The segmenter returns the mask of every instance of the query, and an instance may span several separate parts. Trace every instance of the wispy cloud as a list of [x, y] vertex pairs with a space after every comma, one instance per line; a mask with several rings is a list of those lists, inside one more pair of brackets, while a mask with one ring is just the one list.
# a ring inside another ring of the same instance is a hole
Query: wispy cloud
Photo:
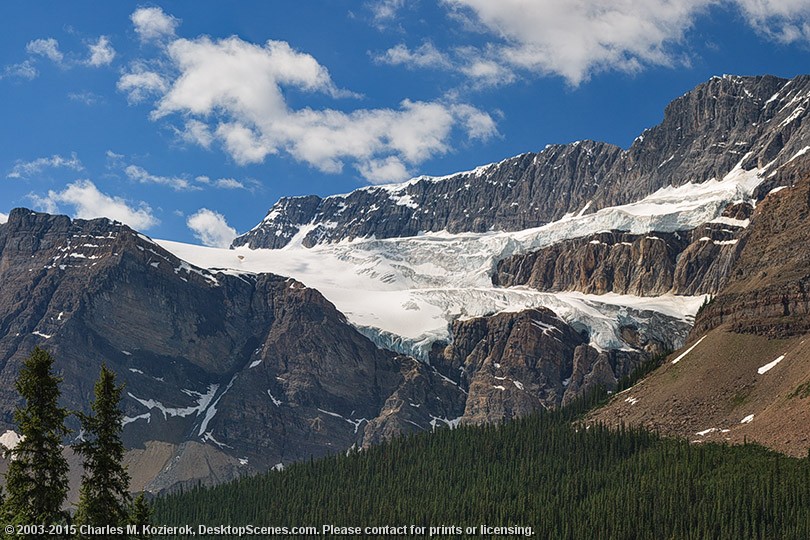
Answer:
[[30, 54], [45, 57], [58, 64], [62, 63], [64, 57], [63, 53], [59, 50], [59, 45], [57, 40], [53, 38], [46, 38], [44, 39], [36, 39], [29, 42], [26, 46], [26, 51]]
[[159, 73], [150, 69], [142, 63], [137, 63], [130, 67], [130, 71], [122, 75], [117, 82], [117, 89], [121, 92], [125, 93], [130, 103], [140, 103], [152, 96], [165, 94], [169, 87], [169, 82]]
[[132, 204], [120, 197], [108, 195], [102, 192], [89, 180], [79, 180], [70, 184], [62, 191], [49, 191], [47, 195], [43, 197], [33, 194], [29, 196], [37, 209], [51, 213], [58, 213], [63, 205], [73, 208], [73, 216], [77, 218], [86, 219], [105, 217], [122, 222], [136, 229], [145, 230], [157, 225], [159, 221], [153, 214], [152, 209], [144, 202]]
[[129, 179], [143, 184], [154, 184], [167, 186], [176, 191], [187, 191], [200, 189], [199, 187], [192, 184], [185, 178], [176, 176], [170, 177], [151, 174], [142, 167], [135, 165], [129, 165], [125, 167], [124, 172]]
[[38, 76], [38, 72], [34, 65], [29, 59], [20, 63], [5, 66], [0, 74], [0, 79], [10, 77], [31, 80]]
[[410, 68], [448, 68], [452, 66], [452, 62], [445, 54], [441, 52], [430, 42], [425, 42], [415, 49], [410, 49], [404, 44], [399, 44], [387, 50], [383, 53], [374, 56], [375, 61], [379, 63], [391, 65], [401, 65]]
[[186, 222], [189, 228], [200, 241], [207, 246], [228, 248], [237, 234], [236, 230], [229, 226], [224, 216], [219, 213], [206, 208], [202, 208], [188, 218]]
[[782, 43], [806, 42], [810, 41], [810, 0], [735, 0], [736, 3], [750, 26], [766, 37]]
[[68, 158], [55, 154], [49, 157], [43, 157], [35, 159], [31, 161], [24, 161], [20, 160], [16, 161], [12, 169], [6, 176], [8, 178], [29, 178], [40, 173], [46, 169], [51, 168], [64, 168], [79, 171], [83, 170], [83, 166], [74, 151]]
[[400, 11], [405, 5], [405, 0], [372, 0], [366, 4], [372, 15], [373, 19], [378, 25], [387, 23], [395, 19]]
[[99, 103], [103, 102], [104, 100], [103, 96], [89, 91], [85, 91], [81, 92], [72, 92], [68, 94], [68, 98], [72, 101], [78, 102], [90, 106]]
[[205, 185], [215, 187], [221, 189], [247, 189], [243, 182], [241, 182], [232, 178], [221, 178], [213, 180], [207, 176], [202, 175], [196, 177], [195, 181]]

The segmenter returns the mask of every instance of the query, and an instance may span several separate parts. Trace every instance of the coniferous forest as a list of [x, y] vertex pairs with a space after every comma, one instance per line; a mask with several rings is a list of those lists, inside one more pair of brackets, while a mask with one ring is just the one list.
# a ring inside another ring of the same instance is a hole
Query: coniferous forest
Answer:
[[154, 522], [168, 524], [266, 525], [282, 527], [334, 525], [348, 527], [417, 525], [471, 527], [485, 525], [492, 527], [520, 527], [505, 536], [562, 539], [810, 539], [810, 459], [793, 459], [756, 446], [690, 445], [687, 441], [666, 439], [640, 429], [609, 430], [599, 426], [585, 428], [575, 422], [576, 417], [598, 400], [598, 396], [563, 411], [546, 413], [496, 426], [466, 427], [400, 438], [362, 452], [292, 465], [282, 472], [274, 472], [211, 488], [198, 488], [156, 500]]

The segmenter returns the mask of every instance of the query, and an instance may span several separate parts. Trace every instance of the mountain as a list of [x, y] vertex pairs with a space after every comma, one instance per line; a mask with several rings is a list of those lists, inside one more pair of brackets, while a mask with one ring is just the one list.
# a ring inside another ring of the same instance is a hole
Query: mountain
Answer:
[[810, 231], [810, 179], [809, 175], [791, 187], [771, 192], [758, 207], [735, 249], [727, 283], [698, 314], [686, 348], [673, 354], [663, 366], [635, 387], [618, 396], [605, 408], [594, 415], [592, 419], [613, 424], [620, 422], [639, 425], [696, 441], [757, 442], [796, 456], [806, 456], [810, 445], [810, 343], [807, 339], [810, 304]]
[[[199, 482], [217, 483], [298, 461], [375, 444], [403, 433], [502, 421], [569, 404], [599, 386], [615, 391], [619, 380], [686, 343], [698, 346], [668, 371], [684, 385], [670, 384], [657, 372], [606, 414], [657, 426], [664, 410], [673, 433], [695, 433], [691, 401], [666, 402], [664, 396], [710, 388], [711, 369], [680, 378], [693, 354], [710, 345], [727, 361], [714, 365], [722, 374], [711, 382], [735, 381], [714, 398], [748, 403], [751, 362], [764, 366], [779, 348], [802, 346], [806, 320], [803, 180], [810, 172], [810, 142], [803, 119], [810, 100], [810, 78], [726, 77], [712, 79], [671, 103], [660, 125], [644, 132], [628, 150], [589, 141], [557, 146], [444, 178], [417, 178], [404, 184], [363, 188], [343, 196], [282, 199], [256, 227], [225, 250], [151, 239], [106, 218], [88, 221], [15, 209], [0, 227], [0, 434], [0, 442], [14, 444], [14, 381], [22, 359], [38, 344], [53, 352], [63, 378], [63, 405], [84, 412], [102, 361], [126, 383], [124, 437], [134, 489], [169, 490]], [[779, 394], [805, 396], [805, 390], [786, 381]], [[729, 351], [748, 359], [743, 373]], [[642, 401], [634, 394], [661, 380]], [[648, 412], [637, 418], [620, 407]]]
[[[293, 462], [377, 443], [399, 434], [467, 423], [500, 421], [561, 404], [585, 392], [577, 375], [614, 381], [646, 359], [646, 352], [604, 354], [589, 346], [587, 332], [576, 330], [547, 308], [456, 322], [453, 344], [432, 344], [437, 356], [429, 363], [381, 349], [349, 324], [344, 316], [317, 291], [295, 280], [270, 273], [202, 269], [176, 257], [149, 238], [121, 224], [104, 219], [82, 221], [15, 208], [0, 229], [0, 363], [0, 431], [6, 444], [14, 440], [13, 410], [19, 399], [12, 385], [22, 361], [36, 345], [51, 351], [62, 378], [62, 403], [70, 410], [87, 412], [93, 384], [103, 362], [125, 383], [123, 436], [134, 489], [169, 490], [199, 482], [216, 483]], [[581, 358], [604, 363], [595, 375]], [[689, 326], [681, 324], [679, 330], [684, 336]]]
[[776, 175], [769, 176], [762, 189], [788, 183], [791, 177], [779, 169], [805, 147], [808, 128], [803, 121], [807, 113], [810, 77], [802, 76], [789, 80], [771, 76], [753, 77], [715, 77], [672, 102], [666, 109], [662, 123], [643, 132], [628, 149], [589, 140], [563, 145], [551, 145], [537, 153], [528, 153], [467, 172], [441, 177], [418, 177], [403, 184], [369, 187], [322, 199], [315, 196], [284, 198], [274, 205], [260, 224], [234, 241], [234, 247], [281, 248], [298, 235], [304, 246], [355, 238], [388, 238], [410, 236], [429, 231], [482, 232], [493, 230], [518, 231], [551, 223], [569, 215], [578, 215], [636, 201], [670, 185], [676, 187], [723, 177], [738, 163], [743, 170], [766, 167]]
[[[187, 264], [128, 227], [103, 219], [85, 221], [15, 209], [0, 229], [0, 363], [0, 406], [3, 412], [0, 429], [14, 431], [11, 413], [19, 398], [12, 387], [22, 360], [38, 344], [52, 352], [62, 378], [62, 401], [68, 409], [88, 412], [88, 400], [101, 363], [106, 363], [126, 385], [124, 434], [134, 478], [153, 491], [197, 480], [220, 481], [249, 472], [362, 444], [365, 439], [398, 433], [415, 420], [427, 428], [434, 418], [461, 416], [464, 394], [423, 363], [379, 349], [345, 322], [345, 318], [317, 292], [289, 278], [268, 274], [250, 276], [208, 271]], [[397, 395], [419, 400], [419, 410], [399, 410]]]

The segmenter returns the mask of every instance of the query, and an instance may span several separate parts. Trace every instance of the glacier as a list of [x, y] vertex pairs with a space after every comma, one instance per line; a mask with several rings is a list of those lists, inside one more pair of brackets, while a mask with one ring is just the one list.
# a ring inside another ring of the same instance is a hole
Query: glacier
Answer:
[[592, 345], [600, 349], [627, 348], [620, 336], [620, 326], [633, 323], [645, 335], [667, 337], [676, 347], [681, 345], [705, 296], [678, 296], [640, 297], [614, 294], [588, 295], [576, 292], [548, 293], [522, 287], [500, 288], [492, 285], [491, 276], [497, 262], [513, 254], [529, 252], [558, 242], [612, 229], [639, 234], [685, 230], [713, 220], [723, 220], [720, 216], [727, 203], [746, 201], [754, 204], [753, 194], [767, 168], [744, 170], [738, 165], [723, 178], [661, 189], [634, 203], [602, 209], [586, 214], [587, 207], [543, 226], [516, 232], [493, 231], [482, 233], [429, 232], [412, 237], [380, 239], [370, 237], [316, 245], [307, 249], [301, 241], [316, 224], [304, 225], [287, 245], [281, 249], [215, 248], [156, 239], [157, 243], [184, 261], [212, 272], [252, 274], [269, 272], [293, 278], [318, 290], [344, 314], [349, 322], [378, 345], [425, 360], [432, 342], [451, 340], [450, 327], [453, 320], [546, 306], [577, 330], [587, 331]]

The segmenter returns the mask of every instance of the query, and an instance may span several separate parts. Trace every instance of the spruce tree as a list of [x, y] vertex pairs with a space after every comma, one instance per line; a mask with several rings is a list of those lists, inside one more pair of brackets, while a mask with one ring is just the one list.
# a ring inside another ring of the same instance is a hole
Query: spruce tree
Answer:
[[69, 432], [64, 423], [68, 411], [57, 404], [60, 396], [59, 384], [62, 380], [52, 372], [54, 358], [47, 352], [37, 347], [24, 362], [15, 385], [16, 389], [25, 402], [14, 411], [14, 419], [21, 433], [21, 441], [6, 454], [11, 459], [6, 475], [6, 495], [3, 505], [3, 516], [11, 525], [54, 524], [67, 522], [67, 514], [62, 508], [68, 489], [68, 464], [62, 453], [62, 440]]
[[150, 524], [151, 522], [152, 509], [146, 500], [143, 491], [133, 501], [130, 509], [129, 518], [129, 523], [138, 527], [138, 534], [137, 534], [131, 538], [142, 540], [147, 540], [152, 537], [144, 531], [143, 527]]
[[79, 414], [85, 439], [74, 446], [75, 451], [82, 456], [84, 471], [81, 482], [79, 503], [75, 518], [76, 525], [106, 526], [104, 525], [125, 527], [129, 520], [129, 476], [123, 461], [125, 449], [121, 439], [123, 414], [120, 408], [120, 402], [123, 385], [116, 385], [114, 373], [102, 364], [99, 378], [94, 387], [94, 401], [91, 405], [92, 415]]

